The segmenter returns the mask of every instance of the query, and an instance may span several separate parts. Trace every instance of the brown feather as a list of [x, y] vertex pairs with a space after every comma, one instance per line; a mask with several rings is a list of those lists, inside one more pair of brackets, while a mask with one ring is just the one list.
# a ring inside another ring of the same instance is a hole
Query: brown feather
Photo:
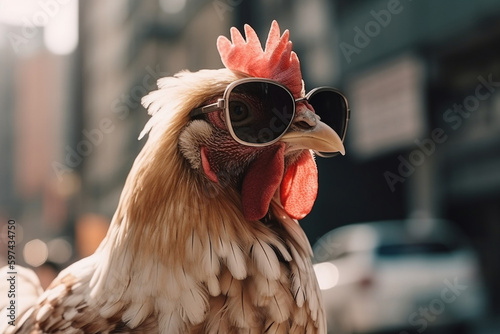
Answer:
[[78, 262], [63, 271], [47, 291], [40, 297], [23, 324], [19, 324], [16, 333], [272, 333], [326, 333], [319, 292], [310, 260], [311, 250], [305, 234], [295, 221], [286, 215], [279, 203], [273, 201], [269, 215], [264, 222], [248, 222], [241, 212], [241, 196], [235, 186], [210, 183], [196, 167], [196, 159], [187, 157], [180, 149], [179, 139], [188, 122], [190, 110], [221, 94], [227, 84], [237, 79], [237, 75], [227, 70], [193, 72], [183, 72], [174, 77], [159, 80], [160, 89], [143, 100], [153, 115], [144, 132], [150, 137], [135, 162], [127, 179], [107, 236], [94, 255]]

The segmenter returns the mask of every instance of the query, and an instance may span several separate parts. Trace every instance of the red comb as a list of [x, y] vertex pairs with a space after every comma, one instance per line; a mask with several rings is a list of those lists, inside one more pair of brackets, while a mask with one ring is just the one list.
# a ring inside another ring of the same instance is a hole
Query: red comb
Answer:
[[234, 27], [230, 28], [232, 42], [224, 36], [220, 36], [217, 41], [217, 47], [223, 63], [225, 67], [231, 70], [242, 72], [254, 77], [260, 77], [275, 80], [288, 87], [296, 98], [300, 97], [302, 93], [302, 78], [300, 68], [300, 64], [296, 53], [292, 51], [292, 43], [289, 39], [289, 31], [286, 29], [280, 38], [280, 29], [277, 22], [273, 21], [271, 26], [266, 44], [263, 50], [259, 39], [255, 31], [248, 25], [244, 25], [246, 41], [239, 31]]

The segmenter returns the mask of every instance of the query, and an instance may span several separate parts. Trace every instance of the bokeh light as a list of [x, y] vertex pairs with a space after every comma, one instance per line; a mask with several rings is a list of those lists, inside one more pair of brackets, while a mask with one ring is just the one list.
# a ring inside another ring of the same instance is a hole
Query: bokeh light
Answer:
[[23, 254], [25, 262], [33, 267], [37, 267], [43, 264], [48, 258], [48, 248], [46, 243], [39, 239], [34, 239], [26, 243], [23, 250]]
[[47, 243], [48, 251], [48, 258], [49, 260], [58, 264], [63, 264], [67, 262], [72, 258], [73, 252], [71, 244], [66, 240], [62, 238], [57, 238], [52, 240]]
[[76, 50], [78, 43], [78, 1], [74, 0], [69, 2], [63, 6], [61, 5], [58, 12], [48, 23], [44, 30], [44, 43], [48, 50], [57, 55], [65, 55], [70, 54]]
[[332, 288], [337, 285], [339, 278], [339, 271], [337, 267], [333, 264], [329, 262], [319, 263], [314, 265], [314, 270], [316, 274], [318, 280], [319, 286], [321, 290], [326, 290]]

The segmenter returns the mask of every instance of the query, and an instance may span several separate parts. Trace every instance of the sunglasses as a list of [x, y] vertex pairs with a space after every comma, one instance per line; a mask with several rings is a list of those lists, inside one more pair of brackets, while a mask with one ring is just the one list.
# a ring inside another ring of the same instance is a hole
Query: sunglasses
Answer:
[[[289, 89], [275, 81], [261, 78], [243, 78], [228, 85], [222, 97], [215, 103], [194, 109], [190, 114], [191, 118], [222, 109], [225, 113], [225, 121], [229, 132], [235, 141], [245, 146], [268, 146], [278, 141], [286, 132], [293, 122], [296, 110], [296, 104], [300, 102], [306, 102], [310, 104], [320, 119], [334, 130], [343, 141], [346, 133], [349, 116], [348, 102], [345, 96], [334, 88], [326, 87], [315, 88], [302, 98], [295, 99]], [[320, 156], [329, 157], [337, 155], [338, 153], [315, 152]]]

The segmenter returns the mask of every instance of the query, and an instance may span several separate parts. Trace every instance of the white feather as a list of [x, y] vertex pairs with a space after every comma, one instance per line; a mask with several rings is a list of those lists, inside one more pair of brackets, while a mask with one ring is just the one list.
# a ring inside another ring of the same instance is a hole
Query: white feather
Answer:
[[255, 299], [255, 304], [259, 303], [261, 299], [265, 299], [266, 297], [270, 297], [274, 295], [279, 284], [279, 282], [275, 280], [271, 280], [257, 274], [258, 275], [252, 275], [252, 288], [254, 289]]
[[140, 303], [134, 303], [128, 307], [122, 316], [122, 320], [127, 324], [127, 326], [133, 329], [140, 325], [146, 318], [151, 315], [153, 306], [151, 301], [147, 301]]
[[306, 297], [305, 291], [304, 290], [302, 284], [301, 274], [297, 266], [294, 264], [291, 268], [291, 287], [292, 295], [294, 296], [297, 306], [302, 307], [304, 304]]
[[35, 318], [37, 322], [42, 322], [46, 320], [51, 314], [53, 310], [53, 307], [49, 304], [45, 304], [39, 309], [36, 315], [36, 318]]
[[206, 279], [205, 283], [206, 282], [209, 294], [214, 297], [220, 295], [221, 291], [220, 285], [217, 276], [210, 276]]
[[115, 315], [121, 311], [124, 307], [125, 301], [118, 301], [114, 302], [110, 302], [103, 305], [101, 307], [99, 311], [100, 316], [104, 318], [109, 318]]
[[299, 254], [292, 243], [289, 243], [289, 247], [291, 251], [292, 257], [295, 261], [290, 262], [291, 272], [291, 287], [292, 293], [296, 301], [298, 307], [302, 307], [306, 299], [306, 294], [304, 289], [307, 283], [307, 278], [303, 276], [305, 272], [303, 262]]
[[288, 292], [286, 287], [282, 286], [276, 290], [276, 294], [270, 298], [268, 306], [268, 317], [274, 320], [279, 323], [283, 322], [289, 318], [291, 313], [291, 309], [293, 306], [293, 302], [294, 301], [290, 302], [290, 296]]
[[262, 275], [266, 278], [272, 280], [276, 280], [280, 275], [280, 264], [275, 252], [273, 248], [266, 243], [256, 239], [251, 249], [251, 255], [253, 262]]
[[78, 311], [74, 308], [71, 308], [69, 309], [63, 313], [63, 317], [64, 319], [69, 321], [73, 320], [76, 315], [78, 315]]
[[60, 298], [64, 295], [66, 294], [66, 286], [63, 284], [59, 284], [59, 285], [52, 289], [46, 291], [43, 296], [44, 296], [49, 303], [51, 303], [55, 301], [56, 299]]
[[171, 301], [167, 300], [163, 298], [156, 298], [156, 309], [161, 311], [158, 316], [159, 327], [162, 334], [183, 334], [186, 332], [186, 328], [187, 324], [182, 318], [177, 305]]
[[228, 304], [227, 315], [230, 319], [231, 323], [237, 327], [247, 329], [257, 326], [259, 321], [258, 312], [254, 305], [250, 302], [248, 293], [245, 289], [241, 288], [239, 292], [236, 295], [229, 298], [227, 304]]
[[247, 272], [245, 256], [242, 250], [239, 245], [232, 241], [227, 241], [225, 247], [225, 257], [224, 259], [227, 266], [232, 275], [237, 279], [241, 280], [247, 277]]
[[195, 284], [192, 288], [184, 292], [181, 297], [180, 304], [183, 309], [183, 311], [187, 318], [186, 320], [195, 325], [201, 323], [205, 318], [208, 311], [208, 295], [207, 291], [200, 286]]

